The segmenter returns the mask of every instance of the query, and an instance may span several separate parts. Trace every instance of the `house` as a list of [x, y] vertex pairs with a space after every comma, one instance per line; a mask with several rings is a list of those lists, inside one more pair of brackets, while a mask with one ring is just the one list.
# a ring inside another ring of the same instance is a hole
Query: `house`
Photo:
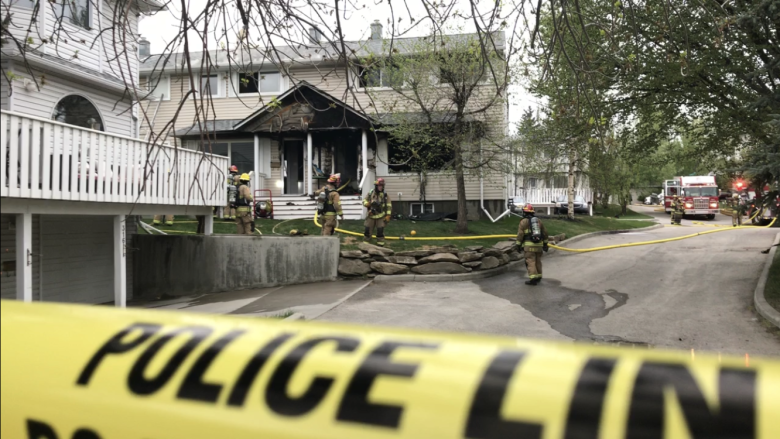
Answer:
[[138, 0], [120, 4], [112, 0], [100, 1], [46, 2], [43, 8], [28, 0], [3, 0], [2, 70], [5, 74], [0, 95], [0, 193], [2, 204], [0, 219], [2, 270], [2, 297], [28, 301], [37, 300], [125, 305], [133, 280], [127, 273], [133, 257], [132, 238], [137, 226], [137, 216], [161, 213], [207, 215], [206, 229], [209, 233], [212, 206], [225, 205], [224, 173], [228, 158], [207, 155], [150, 143], [140, 139], [135, 94], [139, 78], [136, 44], [138, 18], [164, 7], [155, 0]]
[[[335, 52], [312, 30], [309, 41], [294, 47], [276, 47], [274, 51], [256, 47], [243, 47], [215, 50], [208, 53], [191, 53], [189, 63], [195, 73], [193, 85], [182, 54], [149, 55], [140, 65], [142, 82], [149, 85], [150, 99], [143, 105], [156, 135], [175, 137], [186, 148], [228, 156], [241, 172], [254, 171], [252, 186], [262, 197], [273, 196], [275, 217], [279, 219], [312, 217], [314, 209], [313, 192], [324, 184], [329, 173], [339, 172], [346, 186], [341, 195], [347, 219], [361, 219], [364, 214], [360, 199], [370, 191], [376, 178], [384, 178], [396, 214], [409, 215], [430, 212], [456, 212], [457, 192], [453, 173], [445, 169], [430, 169], [424, 174], [415, 172], [394, 159], [400, 152], [387, 130], [401, 116], [410, 116], [402, 110], [390, 111], [390, 103], [397, 95], [386, 86], [387, 76], [379, 69], [370, 71], [346, 68]], [[494, 216], [504, 210], [509, 176], [506, 172], [473, 172], [467, 176], [466, 189], [470, 218], [488, 212]], [[387, 41], [382, 39], [382, 25], [376, 22], [371, 25], [371, 39], [344, 43], [354, 59], [383, 55], [388, 49]], [[506, 106], [497, 104], [490, 112], [489, 128], [503, 136], [507, 123]], [[205, 106], [208, 119], [199, 121], [197, 115]], [[403, 47], [402, 40], [395, 40], [395, 50]], [[205, 57], [212, 61], [207, 66], [200, 63]], [[496, 38], [503, 48], [503, 33]], [[440, 122], [447, 123], [447, 114], [442, 114]]]

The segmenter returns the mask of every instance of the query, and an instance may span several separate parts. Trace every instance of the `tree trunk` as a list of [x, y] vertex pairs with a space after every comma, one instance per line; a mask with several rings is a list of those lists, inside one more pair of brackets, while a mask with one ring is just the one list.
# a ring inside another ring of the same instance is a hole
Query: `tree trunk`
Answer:
[[468, 233], [468, 225], [465, 182], [464, 170], [462, 154], [459, 144], [455, 149], [455, 161], [456, 181], [458, 205], [457, 218], [455, 233], [463, 234]]
[[569, 152], [568, 180], [568, 208], [567, 217], [570, 219], [574, 219], [574, 189], [575, 181], [574, 170], [576, 155], [574, 148], [571, 148]]

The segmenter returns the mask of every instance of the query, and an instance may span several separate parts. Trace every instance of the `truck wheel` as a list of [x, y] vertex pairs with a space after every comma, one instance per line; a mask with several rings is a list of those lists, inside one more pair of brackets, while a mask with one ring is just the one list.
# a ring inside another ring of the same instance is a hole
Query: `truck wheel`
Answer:
[[710, 214], [706, 215], [706, 217], [708, 220], [713, 220], [715, 219], [715, 215], [714, 214]]

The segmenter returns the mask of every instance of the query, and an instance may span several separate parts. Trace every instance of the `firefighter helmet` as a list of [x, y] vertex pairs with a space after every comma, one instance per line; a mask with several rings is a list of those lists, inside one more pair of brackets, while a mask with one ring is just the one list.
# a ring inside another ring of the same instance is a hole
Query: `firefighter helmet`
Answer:
[[739, 198], [739, 194], [738, 193], [734, 193], [732, 196], [732, 198]]
[[250, 175], [247, 173], [242, 173], [240, 177], [240, 181], [250, 181]]
[[385, 182], [386, 181], [382, 178], [377, 178], [379, 179], [375, 180], [374, 185], [377, 186], [381, 185], [384, 186]]
[[528, 204], [524, 205], [522, 209], [523, 212], [530, 213], [534, 213], [535, 211], [533, 207], [529, 202]]
[[237, 173], [239, 172], [237, 166], [235, 165], [231, 165], [229, 169], [229, 172], [233, 173]]
[[340, 181], [341, 177], [340, 178], [340, 173], [336, 174], [331, 174], [327, 181], [329, 182], [327, 183], [336, 183]]

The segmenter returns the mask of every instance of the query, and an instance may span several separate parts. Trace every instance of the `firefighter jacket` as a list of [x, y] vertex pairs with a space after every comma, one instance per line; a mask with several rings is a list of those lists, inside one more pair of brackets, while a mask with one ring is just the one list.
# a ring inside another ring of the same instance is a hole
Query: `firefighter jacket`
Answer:
[[390, 199], [386, 192], [378, 192], [372, 189], [363, 201], [363, 205], [368, 209], [368, 216], [372, 219], [379, 219], [392, 214], [392, 207]]
[[328, 184], [319, 190], [315, 191], [315, 195], [318, 196], [323, 192], [327, 190], [328, 191], [327, 200], [325, 204], [325, 208], [323, 216], [343, 216], [342, 206], [340, 200], [340, 196], [334, 185]]
[[235, 203], [237, 212], [247, 212], [251, 211], [251, 205], [253, 198], [251, 191], [246, 184], [241, 184], [238, 188], [238, 195]]
[[541, 220], [539, 220], [539, 224], [542, 236], [542, 240], [537, 243], [531, 240], [532, 231], [531, 230], [531, 222], [530, 217], [524, 217], [519, 224], [517, 239], [517, 243], [527, 252], [542, 252], [544, 246], [548, 241], [548, 234]]
[[680, 213], [684, 213], [684, 203], [679, 199], [672, 201], [672, 206], [671, 206], [674, 212]]

